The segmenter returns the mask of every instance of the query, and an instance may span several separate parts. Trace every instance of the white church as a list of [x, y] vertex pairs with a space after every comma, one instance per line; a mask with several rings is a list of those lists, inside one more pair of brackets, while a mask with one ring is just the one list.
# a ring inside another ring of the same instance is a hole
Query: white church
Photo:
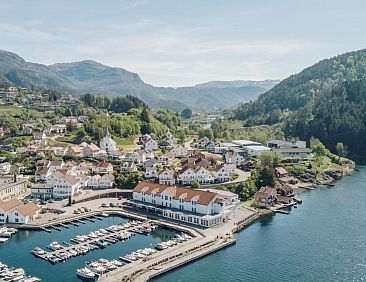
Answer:
[[116, 143], [112, 138], [109, 132], [108, 128], [107, 127], [106, 136], [101, 140], [100, 144], [100, 148], [103, 150], [106, 150], [108, 152], [112, 152], [116, 150]]

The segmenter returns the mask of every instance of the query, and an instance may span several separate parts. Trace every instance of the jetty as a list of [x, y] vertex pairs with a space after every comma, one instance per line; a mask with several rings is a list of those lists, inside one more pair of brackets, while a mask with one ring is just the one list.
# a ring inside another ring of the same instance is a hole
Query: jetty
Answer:
[[134, 222], [124, 223], [116, 226], [128, 225], [128, 227], [122, 228], [115, 231], [111, 231], [107, 229], [105, 234], [96, 238], [89, 238], [82, 242], [75, 239], [69, 240], [75, 244], [71, 244], [64, 241], [62, 243], [67, 246], [62, 246], [57, 250], [50, 251], [46, 251], [39, 253], [32, 251], [31, 253], [37, 257], [44, 260], [48, 261], [52, 263], [56, 263], [54, 259], [55, 258], [63, 257], [66, 254], [70, 254], [70, 251], [81, 250], [85, 250], [84, 254], [89, 251], [94, 250], [99, 248], [97, 242], [105, 241], [111, 243], [117, 243], [118, 239], [117, 235], [123, 232], [143, 234], [147, 235], [150, 233], [142, 231], [142, 227], [145, 225], [156, 226], [151, 224], [150, 222], [136, 222], [132, 221]]

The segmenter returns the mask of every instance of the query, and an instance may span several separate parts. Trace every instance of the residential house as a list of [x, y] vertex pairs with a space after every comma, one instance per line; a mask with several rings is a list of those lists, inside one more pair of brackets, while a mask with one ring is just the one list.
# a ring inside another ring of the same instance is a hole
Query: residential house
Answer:
[[178, 158], [186, 157], [188, 153], [188, 149], [185, 147], [181, 145], [177, 145], [179, 146], [174, 147], [170, 152], [174, 153], [175, 157]]
[[216, 181], [221, 182], [225, 182], [229, 181], [230, 176], [231, 176], [235, 173], [236, 167], [234, 164], [221, 164], [216, 168], [216, 172], [215, 177], [216, 177]]
[[115, 178], [113, 175], [113, 174], [108, 173], [110, 174], [104, 174], [99, 180], [99, 187], [97, 188], [103, 189], [112, 188], [114, 184]]
[[80, 183], [79, 181], [76, 177], [69, 175], [64, 175], [61, 177], [56, 179], [54, 183], [53, 184], [53, 197], [56, 198], [68, 198], [69, 196], [73, 196], [78, 192], [80, 187]]
[[137, 171], [137, 167], [135, 163], [131, 162], [124, 162], [120, 167], [120, 173], [125, 174], [132, 173]]
[[175, 177], [174, 173], [170, 170], [166, 168], [159, 174], [158, 179], [159, 177], [159, 184], [166, 185], [175, 185]]
[[30, 221], [34, 219], [38, 214], [40, 209], [35, 203], [31, 202], [28, 203], [24, 205], [21, 205], [17, 207], [13, 210], [10, 213], [8, 217], [8, 222], [14, 224], [26, 224]]
[[76, 157], [74, 158], [82, 157], [83, 155], [83, 148], [77, 145], [71, 145], [70, 147], [69, 145], [66, 155], [70, 157]]
[[157, 176], [157, 167], [155, 166], [151, 167], [147, 167], [146, 166], [144, 175], [145, 179], [150, 179], [154, 178], [154, 180]]
[[243, 164], [245, 160], [244, 156], [237, 152], [231, 151], [227, 151], [225, 154], [225, 159], [226, 163], [230, 164], [234, 164], [239, 166], [239, 165]]
[[258, 207], [268, 208], [272, 206], [276, 203], [276, 197], [277, 193], [275, 188], [267, 187], [261, 187], [259, 191], [256, 192], [254, 198], [255, 198], [254, 205]]
[[145, 149], [155, 151], [153, 150], [158, 150], [159, 148], [157, 141], [156, 141], [153, 139], [148, 139], [150, 140], [146, 140], [144, 143], [144, 147]]
[[9, 213], [18, 206], [22, 204], [17, 198], [13, 198], [13, 199], [6, 201], [5, 202], [0, 200], [0, 226], [6, 223], [8, 218]]
[[288, 172], [282, 167], [278, 167], [276, 168], [275, 169], [275, 174], [277, 178], [283, 178], [287, 176], [288, 174]]
[[91, 158], [95, 157], [95, 156], [100, 150], [100, 149], [96, 144], [92, 143], [91, 144], [86, 146], [85, 148], [84, 146], [83, 152], [83, 156], [86, 158]]
[[113, 173], [113, 166], [112, 164], [108, 162], [103, 161], [98, 163], [92, 168], [92, 172], [95, 174], [102, 174]]
[[99, 181], [101, 177], [101, 176], [97, 174], [98, 175], [94, 175], [90, 177], [88, 182], [88, 186], [92, 188], [99, 188]]
[[172, 151], [168, 152], [164, 154], [157, 157], [158, 161], [163, 164], [165, 165], [168, 164], [174, 159], [175, 155]]
[[146, 155], [145, 151], [141, 150], [137, 150], [129, 154], [127, 154], [129, 163], [130, 162], [133, 162], [137, 164], [140, 164], [145, 162], [146, 160]]
[[47, 167], [42, 167], [38, 168], [35, 174], [35, 180], [38, 181], [46, 181], [47, 177], [52, 174], [51, 170]]
[[293, 189], [290, 185], [280, 185], [276, 187], [277, 193], [283, 196], [289, 196], [293, 195], [294, 190]]

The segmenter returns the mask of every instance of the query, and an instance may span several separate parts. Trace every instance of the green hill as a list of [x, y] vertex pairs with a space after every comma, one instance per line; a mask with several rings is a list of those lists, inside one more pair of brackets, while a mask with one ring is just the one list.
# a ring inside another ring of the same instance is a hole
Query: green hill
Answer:
[[241, 105], [233, 111], [233, 118], [245, 121], [246, 126], [281, 123], [287, 137], [297, 137], [308, 139], [313, 136], [318, 138], [334, 151], [337, 143], [342, 142], [353, 156], [358, 155], [366, 156], [364, 146], [366, 138], [366, 49], [343, 54], [320, 62], [284, 80], [270, 90], [260, 96], [256, 101]]

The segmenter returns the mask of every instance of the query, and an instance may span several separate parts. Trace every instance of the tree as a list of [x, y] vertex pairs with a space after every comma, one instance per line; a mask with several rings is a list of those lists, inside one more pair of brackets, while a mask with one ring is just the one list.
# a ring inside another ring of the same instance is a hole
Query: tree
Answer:
[[192, 110], [188, 108], [184, 109], [181, 113], [181, 117], [185, 119], [188, 119], [192, 117]]
[[140, 117], [142, 122], [144, 122], [149, 123], [150, 121], [149, 113], [146, 107], [145, 106], [142, 110]]
[[342, 156], [344, 155], [345, 148], [344, 150], [344, 144], [341, 142], [340, 142], [336, 144], [336, 150], [339, 157], [339, 161], [341, 157]]
[[206, 137], [210, 140], [212, 140], [214, 137], [213, 132], [211, 128], [207, 128], [205, 129], [200, 129], [198, 133], [199, 137], [201, 138]]
[[180, 144], [184, 144], [184, 143], [186, 136], [184, 131], [182, 130], [181, 130], [178, 135], [178, 140]]
[[196, 181], [194, 182], [193, 182], [191, 186], [193, 189], [197, 189], [200, 188], [200, 184]]

